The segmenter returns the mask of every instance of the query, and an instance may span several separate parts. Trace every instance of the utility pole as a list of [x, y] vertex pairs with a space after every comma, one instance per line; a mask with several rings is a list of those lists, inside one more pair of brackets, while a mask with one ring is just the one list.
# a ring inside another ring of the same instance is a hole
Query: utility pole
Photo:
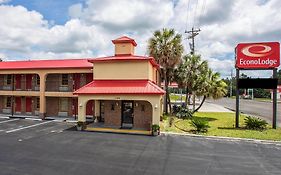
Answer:
[[[193, 26], [191, 31], [186, 31], [184, 32], [189, 34], [188, 39], [191, 39], [192, 41], [191, 45], [190, 43], [191, 55], [193, 55], [194, 57], [195, 53], [195, 38], [199, 33], [201, 30], [199, 29], [194, 29], [194, 28]], [[195, 95], [192, 91], [193, 97], [193, 111], [195, 111]], [[186, 98], [188, 98], [187, 96]], [[188, 92], [187, 93], [188, 95]]]
[[197, 36], [201, 30], [199, 29], [194, 29], [193, 26], [191, 31], [186, 31], [184, 32], [190, 34], [188, 37], [188, 39], [191, 39], [192, 41], [191, 45], [190, 43], [191, 54], [194, 55], [195, 53], [195, 36]]

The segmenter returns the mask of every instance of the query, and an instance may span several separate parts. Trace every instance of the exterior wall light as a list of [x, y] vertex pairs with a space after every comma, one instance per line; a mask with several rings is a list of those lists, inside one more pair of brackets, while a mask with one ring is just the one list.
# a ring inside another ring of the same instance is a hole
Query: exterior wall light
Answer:
[[83, 106], [81, 102], [79, 105], [80, 108]]
[[157, 103], [154, 108], [157, 109], [158, 107]]

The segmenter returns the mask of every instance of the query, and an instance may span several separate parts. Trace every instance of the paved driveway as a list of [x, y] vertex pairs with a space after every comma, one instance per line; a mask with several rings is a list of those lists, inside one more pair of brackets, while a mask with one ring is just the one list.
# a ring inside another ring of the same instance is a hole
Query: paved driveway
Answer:
[[72, 131], [72, 124], [49, 121], [38, 121], [20, 120], [8, 121], [8, 119], [0, 119], [0, 175], [5, 174], [20, 175], [24, 174], [35, 175], [41, 174], [45, 175], [68, 174], [83, 175], [96, 174], [100, 175], [107, 174], [117, 175], [136, 174], [157, 174], [161, 175], [165, 174], [170, 175], [185, 174], [211, 174], [215, 175], [220, 174], [251, 174], [255, 175], [262, 174], [281, 174], [281, 146], [274, 144], [261, 144], [238, 141], [214, 140], [210, 139], [171, 135], [162, 135], [158, 137], [117, 134], [85, 132]]

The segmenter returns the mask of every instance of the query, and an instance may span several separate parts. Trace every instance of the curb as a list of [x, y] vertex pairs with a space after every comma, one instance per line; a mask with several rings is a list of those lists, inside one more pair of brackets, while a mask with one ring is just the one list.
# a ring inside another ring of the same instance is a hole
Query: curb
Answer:
[[242, 141], [251, 143], [266, 144], [274, 144], [280, 146], [281, 146], [281, 141], [267, 140], [252, 139], [246, 138], [229, 137], [217, 136], [208, 136], [193, 134], [183, 133], [167, 132], [161, 132], [162, 135], [171, 135], [186, 136], [198, 138], [202, 138], [216, 140], [234, 141]]
[[48, 121], [61, 122], [72, 123], [76, 123], [77, 121], [75, 120], [63, 119], [47, 118], [44, 119], [31, 117], [25, 116], [27, 117], [23, 116], [0, 116], [0, 118], [5, 119], [23, 119], [37, 121]]

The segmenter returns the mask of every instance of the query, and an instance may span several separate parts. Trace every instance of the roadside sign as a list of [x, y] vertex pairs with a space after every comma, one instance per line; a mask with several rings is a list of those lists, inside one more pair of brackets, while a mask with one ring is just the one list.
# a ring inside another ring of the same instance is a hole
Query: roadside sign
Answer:
[[236, 51], [236, 68], [243, 69], [271, 69], [279, 67], [280, 63], [280, 43], [278, 42], [266, 42], [262, 43], [242, 43], [238, 44], [235, 51]]

